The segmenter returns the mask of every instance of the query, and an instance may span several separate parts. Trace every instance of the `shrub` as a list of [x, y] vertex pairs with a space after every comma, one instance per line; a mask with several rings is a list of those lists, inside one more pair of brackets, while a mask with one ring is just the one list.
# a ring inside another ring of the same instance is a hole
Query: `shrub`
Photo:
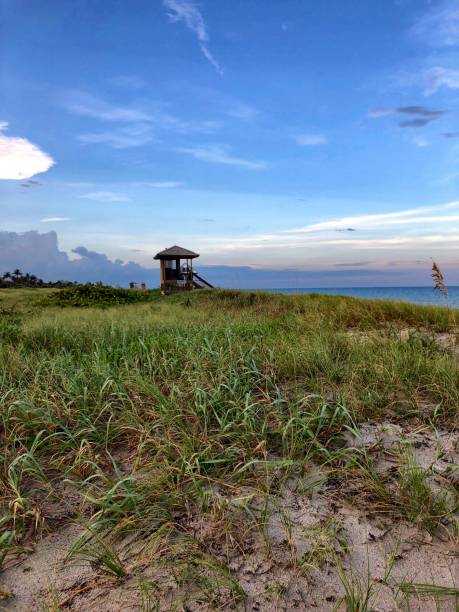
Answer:
[[150, 301], [159, 295], [156, 291], [141, 291], [100, 285], [84, 284], [63, 289], [53, 294], [47, 299], [45, 303], [60, 306], [87, 307], [104, 307], [143, 302]]

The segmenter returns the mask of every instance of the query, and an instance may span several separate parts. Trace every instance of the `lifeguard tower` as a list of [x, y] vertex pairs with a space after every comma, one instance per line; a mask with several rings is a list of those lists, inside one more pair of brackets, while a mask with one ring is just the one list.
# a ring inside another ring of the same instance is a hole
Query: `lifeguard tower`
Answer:
[[178, 291], [189, 291], [195, 289], [211, 289], [214, 287], [193, 270], [193, 259], [199, 257], [199, 254], [179, 246], [175, 245], [156, 254], [154, 259], [160, 261], [160, 286], [163, 293], [170, 293]]

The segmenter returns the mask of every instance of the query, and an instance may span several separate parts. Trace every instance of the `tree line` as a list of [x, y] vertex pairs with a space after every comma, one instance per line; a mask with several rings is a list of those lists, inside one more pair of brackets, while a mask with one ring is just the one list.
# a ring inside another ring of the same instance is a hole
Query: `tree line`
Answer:
[[79, 283], [60, 280], [53, 282], [47, 282], [33, 274], [23, 273], [20, 269], [16, 269], [12, 272], [5, 272], [0, 278], [0, 288], [14, 288], [23, 287], [28, 288], [39, 287], [43, 288], [56, 287], [64, 287], [71, 286]]

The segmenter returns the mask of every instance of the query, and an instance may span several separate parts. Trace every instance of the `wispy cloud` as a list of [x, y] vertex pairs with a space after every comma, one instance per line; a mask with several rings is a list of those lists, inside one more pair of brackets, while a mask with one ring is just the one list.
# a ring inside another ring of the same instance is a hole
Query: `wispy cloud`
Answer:
[[121, 88], [132, 89], [142, 89], [146, 84], [144, 80], [139, 77], [135, 75], [118, 75], [107, 80], [114, 85]]
[[395, 108], [375, 108], [377, 109], [372, 109], [368, 112], [368, 116], [371, 118], [378, 118], [394, 114], [395, 112]]
[[430, 145], [430, 141], [426, 138], [420, 135], [415, 135], [412, 140], [415, 145], [420, 148], [424, 148], [429, 146]]
[[325, 136], [321, 134], [301, 133], [303, 134], [298, 134], [293, 137], [299, 146], [318, 146], [326, 144], [327, 140]]
[[183, 182], [177, 181], [154, 181], [150, 182], [145, 182], [141, 184], [146, 187], [150, 187], [158, 189], [172, 189], [179, 188], [183, 186]]
[[202, 53], [214, 68], [219, 75], [223, 75], [223, 71], [220, 65], [210, 51], [208, 46], [209, 38], [206, 25], [203, 17], [199, 9], [195, 3], [190, 0], [163, 0], [163, 4], [171, 21], [184, 23], [186, 27], [196, 35]]
[[[390, 249], [394, 247], [414, 247], [422, 245], [438, 246], [454, 244], [459, 244], [459, 235], [449, 236], [445, 234], [431, 234], [433, 235], [413, 236], [404, 236], [389, 238], [352, 239], [346, 241], [346, 245], [360, 249], [376, 249], [385, 248]], [[343, 242], [334, 240], [322, 240], [319, 244], [333, 246], [331, 245], [343, 246]], [[451, 248], [449, 245], [445, 248]]]
[[354, 261], [356, 262], [338, 263], [334, 264], [335, 267], [364, 267], [369, 265], [373, 262], [369, 261]]
[[450, 139], [459, 138], [459, 131], [454, 131], [456, 132], [447, 132], [443, 133], [443, 136], [446, 138]]
[[[224, 241], [209, 236], [207, 245], [203, 245], [207, 252], [219, 253], [224, 252], [240, 255], [250, 251], [269, 249], [271, 257], [274, 249], [281, 249], [283, 253], [296, 253], [296, 258], [305, 249], [316, 254], [320, 251], [322, 258], [345, 257], [347, 252], [357, 250], [364, 258], [364, 252], [373, 250], [394, 251], [394, 253], [413, 252], [420, 248], [439, 249], [451, 249], [451, 245], [459, 245], [459, 200], [450, 203], [428, 207], [421, 207], [384, 213], [337, 218], [270, 234], [263, 234], [231, 238]], [[342, 233], [338, 238], [335, 232], [349, 224], [359, 230], [359, 237], [355, 239], [353, 234]], [[371, 264], [362, 258], [354, 262], [357, 267]], [[341, 266], [340, 259], [335, 259], [335, 266]], [[343, 263], [342, 266], [352, 266], [352, 263]], [[424, 225], [425, 229], [412, 229]]]
[[396, 112], [402, 113], [410, 115], [416, 115], [424, 117], [431, 117], [436, 118], [442, 116], [446, 112], [441, 110], [433, 110], [423, 106], [415, 105], [407, 106], [395, 108]]
[[89, 133], [80, 134], [77, 138], [82, 142], [92, 144], [106, 144], [117, 149], [122, 149], [141, 146], [153, 141], [154, 140], [153, 131], [149, 124], [142, 123], [138, 124], [132, 124], [115, 129]]
[[429, 123], [442, 117], [447, 112], [443, 110], [435, 110], [419, 105], [412, 105], [409, 106], [375, 109], [369, 111], [367, 115], [371, 118], [378, 118], [396, 114], [404, 116], [408, 116], [411, 118], [399, 121], [398, 125], [402, 128], [418, 128], [423, 127]]
[[447, 0], [447, 1], [435, 3], [431, 9], [419, 18], [412, 28], [412, 33], [425, 43], [433, 47], [450, 47], [459, 45], [459, 2], [456, 0]]
[[43, 184], [39, 181], [31, 179], [29, 179], [21, 183], [21, 187], [28, 189], [39, 187]]
[[94, 183], [86, 181], [64, 181], [62, 182], [58, 182], [57, 184], [64, 187], [75, 188], [90, 188], [94, 186]]
[[135, 107], [114, 105], [100, 98], [79, 90], [72, 90], [65, 93], [61, 96], [61, 100], [64, 107], [69, 111], [79, 115], [110, 122], [147, 122], [152, 120], [151, 115], [143, 110]]
[[85, 194], [78, 196], [82, 199], [92, 200], [104, 203], [119, 202], [125, 202], [130, 201], [130, 198], [122, 194], [114, 192], [108, 191], [98, 191]]
[[418, 128], [426, 126], [429, 123], [438, 118], [434, 116], [429, 117], [421, 117], [400, 121], [398, 125], [402, 128]]
[[47, 217], [45, 218], [40, 219], [41, 224], [42, 223], [59, 222], [65, 222], [70, 221], [73, 219], [66, 217]]
[[266, 162], [260, 160], [256, 161], [238, 157], [231, 154], [228, 146], [219, 144], [212, 144], [208, 145], [200, 145], [186, 148], [182, 148], [178, 150], [181, 153], [192, 155], [196, 159], [212, 163], [239, 166], [254, 170], [266, 168], [267, 166]]
[[349, 226], [355, 229], [364, 229], [381, 228], [385, 226], [399, 225], [415, 223], [431, 223], [437, 220], [444, 221], [459, 220], [459, 215], [430, 215], [430, 213], [435, 213], [452, 210], [459, 208], [459, 201], [455, 201], [447, 204], [430, 207], [422, 207], [393, 212], [364, 215], [350, 216], [308, 225], [287, 231], [287, 233], [311, 233], [320, 231], [335, 230], [345, 226]]
[[203, 134], [212, 134], [222, 127], [222, 122], [215, 120], [204, 120], [184, 121], [176, 118], [172, 123], [171, 121], [169, 127], [179, 133], [184, 134], [200, 133]]
[[439, 118], [447, 112], [443, 110], [434, 110], [425, 106], [417, 105], [410, 105], [407, 106], [387, 108], [373, 109], [368, 112], [368, 116], [372, 118], [378, 118], [399, 113], [405, 115], [409, 115], [417, 117]]
[[30, 178], [37, 174], [45, 172], [51, 168], [56, 162], [36, 145], [25, 138], [7, 136], [3, 133], [8, 127], [8, 122], [0, 122], [0, 179], [13, 180], [22, 180]]
[[85, 92], [72, 90], [61, 96], [62, 103], [67, 110], [72, 113], [107, 123], [114, 124], [108, 129], [87, 132], [77, 135], [79, 141], [91, 144], [106, 144], [114, 148], [121, 149], [141, 146], [158, 139], [155, 133], [163, 131], [170, 131], [184, 135], [196, 133], [203, 134], [212, 134], [222, 127], [222, 122], [210, 118], [202, 119], [184, 120], [166, 111], [163, 104], [150, 102], [149, 111], [132, 106], [119, 106]]
[[459, 89], [459, 70], [445, 68], [437, 66], [428, 70], [425, 75], [425, 95], [433, 95], [439, 88], [444, 87], [451, 89]]
[[227, 111], [227, 115], [234, 118], [248, 121], [254, 119], [260, 115], [260, 113], [257, 109], [250, 105], [246, 104], [242, 102], [235, 102]]

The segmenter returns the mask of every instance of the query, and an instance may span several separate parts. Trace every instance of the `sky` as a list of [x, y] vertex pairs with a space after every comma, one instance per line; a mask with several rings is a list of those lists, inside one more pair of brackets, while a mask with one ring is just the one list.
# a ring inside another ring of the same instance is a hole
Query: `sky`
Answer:
[[310, 0], [131, 0], [0, 0], [0, 273], [16, 264], [50, 279], [65, 276], [124, 284], [144, 276], [156, 283], [157, 263], [152, 258], [157, 251], [176, 244], [201, 253], [197, 266], [230, 286], [372, 286], [429, 285], [432, 257], [439, 263], [449, 284], [459, 284], [459, 0], [328, 0], [324, 3]]

